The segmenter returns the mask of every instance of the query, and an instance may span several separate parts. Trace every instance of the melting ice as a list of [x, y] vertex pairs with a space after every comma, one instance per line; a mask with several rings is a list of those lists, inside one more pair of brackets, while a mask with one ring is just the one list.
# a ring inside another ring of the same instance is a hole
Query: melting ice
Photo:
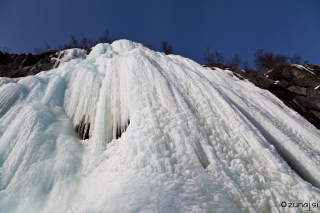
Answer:
[[267, 91], [258, 88], [248, 82], [238, 80], [228, 71], [207, 69], [188, 59], [175, 55], [168, 55], [150, 50], [140, 44], [121, 39], [111, 44], [97, 44], [88, 56], [85, 51], [77, 49], [66, 50], [57, 62], [58, 68], [16, 80], [2, 79], [0, 89], [0, 212], [231, 212], [269, 212], [304, 211], [300, 208], [290, 209], [281, 207], [281, 202], [315, 202], [320, 200], [320, 160], [319, 131]]

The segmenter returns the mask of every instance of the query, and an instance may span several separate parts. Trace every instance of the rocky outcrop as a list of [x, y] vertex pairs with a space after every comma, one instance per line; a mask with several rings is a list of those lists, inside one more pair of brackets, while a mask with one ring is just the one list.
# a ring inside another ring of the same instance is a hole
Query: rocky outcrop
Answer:
[[11, 78], [24, 77], [30, 75], [34, 75], [42, 71], [49, 70], [53, 68], [55, 62], [52, 58], [56, 57], [56, 53], [60, 50], [52, 50], [50, 51], [34, 55], [30, 53], [28, 54], [16, 54], [2, 53], [0, 50], [0, 77], [7, 77]]
[[265, 76], [269, 79], [275, 80], [275, 84], [268, 90], [278, 96], [284, 103], [292, 108], [298, 112], [310, 122], [320, 129], [320, 67], [315, 65], [309, 65], [305, 66], [297, 65], [288, 65], [269, 71]]
[[286, 65], [270, 71], [264, 75], [258, 71], [250, 70], [245, 71], [226, 66], [218, 65], [204, 65], [212, 68], [217, 67], [223, 69], [227, 69], [233, 72], [233, 74], [242, 80], [246, 79], [262, 89], [266, 89], [275, 95], [280, 99], [288, 106], [296, 111], [316, 127], [320, 130], [320, 67], [315, 65], [309, 65], [305, 66], [297, 65]]
[[209, 67], [212, 69], [216, 68], [215, 67], [225, 70], [229, 70], [233, 72], [235, 76], [242, 80], [247, 79], [258, 87], [262, 88], [263, 89], [268, 89], [273, 85], [275, 81], [271, 79], [267, 78], [260, 72], [253, 70], [245, 70], [247, 71], [237, 69], [232, 67], [223, 65], [216, 64], [212, 64], [210, 65], [204, 65], [204, 67]]

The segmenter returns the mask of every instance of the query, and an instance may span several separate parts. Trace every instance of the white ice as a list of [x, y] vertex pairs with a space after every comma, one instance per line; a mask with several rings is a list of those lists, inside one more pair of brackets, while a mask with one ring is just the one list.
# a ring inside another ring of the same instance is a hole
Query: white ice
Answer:
[[[191, 60], [175, 55], [168, 55], [150, 50], [142, 45], [126, 40], [120, 40], [110, 44], [99, 44], [86, 56], [82, 50], [67, 50], [63, 57], [58, 55], [59, 66], [50, 71], [23, 78], [17, 82], [8, 80], [0, 88], [0, 212], [296, 212], [307, 210], [302, 208], [281, 208], [281, 202], [315, 202], [320, 200], [320, 162], [319, 131], [298, 114], [287, 107], [268, 91], [259, 89], [250, 83], [239, 80], [229, 71], [205, 68]], [[82, 121], [90, 124], [90, 139], [81, 140], [74, 129]], [[116, 131], [128, 125], [130, 118], [130, 124], [120, 138], [116, 139]]]
[[14, 78], [0, 77], [0, 87], [6, 84], [10, 83], [14, 83], [18, 82], [21, 78]]

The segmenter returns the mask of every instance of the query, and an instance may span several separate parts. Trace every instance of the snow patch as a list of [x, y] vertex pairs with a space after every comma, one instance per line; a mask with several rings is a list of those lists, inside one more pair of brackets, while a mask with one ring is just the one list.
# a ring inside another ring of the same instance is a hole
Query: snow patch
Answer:
[[297, 64], [293, 64], [290, 66], [294, 66], [300, 69], [310, 72], [312, 74], [314, 74], [314, 72], [310, 71], [312, 70], [304, 66]]

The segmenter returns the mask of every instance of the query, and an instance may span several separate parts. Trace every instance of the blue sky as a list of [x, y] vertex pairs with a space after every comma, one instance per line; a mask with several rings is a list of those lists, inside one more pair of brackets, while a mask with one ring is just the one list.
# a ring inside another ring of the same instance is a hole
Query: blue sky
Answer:
[[314, 0], [233, 0], [222, 0], [218, 1], [202, 0], [197, 1], [185, 0], [160, 1], [152, 0], [93, 0], [89, 1], [57, 0], [52, 1], [36, 0], [0, 0], [0, 46], [8, 46], [13, 53], [25, 53], [32, 52], [34, 47], [43, 47], [46, 42], [56, 49], [61, 44], [68, 43], [71, 34], [79, 37], [80, 32], [95, 41], [103, 32], [108, 27], [111, 36], [120, 39], [124, 38], [145, 44], [152, 44], [159, 47], [161, 40], [171, 42], [175, 53], [192, 59], [203, 64], [203, 56], [206, 46], [223, 53], [227, 59], [238, 53], [253, 66], [253, 53], [260, 48], [277, 53], [290, 55], [299, 54], [303, 60], [309, 59], [311, 63], [320, 65], [320, 0]]

